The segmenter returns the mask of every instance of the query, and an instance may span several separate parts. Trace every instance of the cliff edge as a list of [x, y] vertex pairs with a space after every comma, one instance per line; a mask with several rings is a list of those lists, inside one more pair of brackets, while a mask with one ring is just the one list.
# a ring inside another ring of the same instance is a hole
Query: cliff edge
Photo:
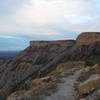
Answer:
[[[13, 58], [9, 60], [2, 65], [0, 67], [0, 100], [3, 100], [14, 91], [19, 90], [27, 89], [31, 88], [31, 80], [37, 78], [39, 78], [45, 76], [49, 73], [56, 69], [56, 68], [59, 64], [64, 63], [70, 61], [84, 61], [87, 59], [99, 58], [100, 56], [100, 44], [95, 44], [93, 41], [99, 42], [99, 38], [100, 34], [98, 33], [81, 33], [83, 34], [79, 35], [76, 41], [72, 40], [53, 41], [32, 41], [30, 42], [30, 46], [28, 47]], [[95, 37], [97, 37], [97, 38], [95, 41]], [[84, 46], [85, 45], [87, 46]]]
[[100, 42], [100, 32], [84, 32], [82, 33], [77, 37], [76, 42], [77, 45], [89, 45], [95, 43]]

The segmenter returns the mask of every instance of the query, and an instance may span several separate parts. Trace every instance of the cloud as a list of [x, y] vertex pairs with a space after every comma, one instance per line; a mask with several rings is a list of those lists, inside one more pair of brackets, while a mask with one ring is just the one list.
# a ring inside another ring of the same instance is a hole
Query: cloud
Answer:
[[18, 24], [29, 25], [41, 26], [50, 24], [57, 24], [61, 22], [62, 23], [66, 22], [67, 24], [67, 22], [71, 23], [76, 22], [75, 19], [77, 20], [78, 18], [78, 21], [80, 16], [82, 22], [82, 18], [85, 16], [92, 15], [90, 14], [94, 11], [93, 7], [90, 2], [89, 2], [85, 0], [56, 0], [28, 0], [31, 2], [29, 3], [23, 3], [12, 16], [13, 16], [13, 20]]
[[[62, 35], [66, 33], [67, 35], [67, 33], [71, 34], [71, 32], [91, 31], [100, 31], [99, 27], [100, 25], [100, 14], [99, 16], [100, 10], [100, 1], [98, 0], [25, 0], [19, 1], [21, 0], [15, 0], [12, 7], [8, 7], [7, 11], [3, 12], [0, 13], [0, 33], [13, 33], [18, 34], [35, 35], [53, 35], [57, 36], [57, 34], [62, 34]], [[10, 6], [10, 4], [9, 4], [6, 6]], [[8, 1], [13, 1], [11, 0], [10, 0]]]

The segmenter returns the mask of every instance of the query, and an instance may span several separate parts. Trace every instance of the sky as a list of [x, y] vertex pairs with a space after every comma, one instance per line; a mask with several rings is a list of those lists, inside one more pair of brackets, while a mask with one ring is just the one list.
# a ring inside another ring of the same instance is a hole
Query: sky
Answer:
[[100, 32], [100, 27], [99, 29], [100, 23], [100, 0], [0, 0], [0, 49], [1, 51], [6, 50], [22, 50], [28, 46], [29, 45], [29, 41], [34, 40], [50, 40], [69, 39], [74, 39], [82, 32], [86, 32], [91, 31], [96, 32]]

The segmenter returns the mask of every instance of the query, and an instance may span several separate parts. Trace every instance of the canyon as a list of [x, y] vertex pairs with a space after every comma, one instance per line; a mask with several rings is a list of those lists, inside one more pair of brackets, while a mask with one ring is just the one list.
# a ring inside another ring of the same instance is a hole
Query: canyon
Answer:
[[14, 57], [6, 61], [4, 64], [0, 65], [0, 100], [5, 100], [8, 96], [14, 92], [24, 90], [28, 90], [34, 87], [32, 85], [32, 80], [35, 79], [45, 77], [52, 72], [61, 64], [66, 63], [70, 61], [71, 62], [76, 61], [74, 62], [82, 61], [84, 62], [90, 59], [99, 59], [100, 57], [100, 33], [98, 32], [84, 32], [79, 35], [76, 40], [65, 40], [47, 41], [31, 41], [29, 47], [19, 53]]

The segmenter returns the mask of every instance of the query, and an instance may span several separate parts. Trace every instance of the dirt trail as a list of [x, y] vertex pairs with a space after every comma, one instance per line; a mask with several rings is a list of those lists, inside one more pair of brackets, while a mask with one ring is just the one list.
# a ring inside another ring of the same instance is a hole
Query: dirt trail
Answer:
[[76, 97], [77, 93], [76, 95], [76, 92], [74, 88], [74, 84], [75, 84], [77, 79], [79, 76], [81, 72], [81, 70], [76, 70], [75, 72], [75, 70], [71, 72], [70, 73], [69, 75], [62, 78], [61, 77], [61, 82], [58, 82], [57, 84], [57, 88], [55, 92], [52, 91], [54, 90], [52, 90], [48, 92], [48, 96], [44, 96], [40, 98], [42, 99], [39, 100], [77, 100]]

